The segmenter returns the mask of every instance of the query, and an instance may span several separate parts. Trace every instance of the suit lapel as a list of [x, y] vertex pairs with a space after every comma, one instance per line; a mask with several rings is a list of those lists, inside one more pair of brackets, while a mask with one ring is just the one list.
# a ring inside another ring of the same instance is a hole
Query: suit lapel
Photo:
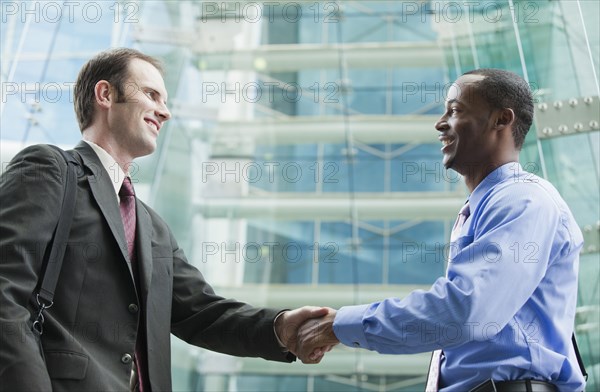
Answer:
[[113, 186], [109, 174], [105, 169], [94, 151], [86, 142], [82, 141], [74, 148], [81, 155], [83, 163], [92, 173], [88, 178], [88, 182], [93, 195], [114, 237], [118, 244], [122, 254], [127, 263], [130, 272], [133, 280], [133, 274], [131, 265], [128, 259], [128, 252], [122, 220]]
[[136, 237], [136, 244], [137, 260], [140, 276], [140, 282], [143, 301], [145, 303], [150, 285], [152, 275], [153, 265], [152, 250], [151, 243], [153, 226], [149, 214], [142, 202], [136, 199], [137, 232]]

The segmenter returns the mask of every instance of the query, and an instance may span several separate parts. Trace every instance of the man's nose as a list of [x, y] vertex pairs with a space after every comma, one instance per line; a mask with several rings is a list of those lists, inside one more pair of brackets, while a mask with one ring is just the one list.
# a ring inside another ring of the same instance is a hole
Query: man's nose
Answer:
[[449, 126], [448, 125], [446, 116], [445, 115], [441, 117], [440, 118], [434, 125], [435, 129], [440, 132], [445, 130], [448, 129]]
[[171, 118], [171, 114], [169, 110], [166, 105], [166, 104], [162, 103], [160, 108], [156, 111], [157, 115], [163, 119], [163, 121], [166, 121], [170, 119]]

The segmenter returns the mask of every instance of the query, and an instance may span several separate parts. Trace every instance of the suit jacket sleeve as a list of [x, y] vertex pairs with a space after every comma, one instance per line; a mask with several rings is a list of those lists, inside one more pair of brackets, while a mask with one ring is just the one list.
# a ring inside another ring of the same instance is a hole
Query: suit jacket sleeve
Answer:
[[173, 260], [172, 333], [189, 343], [215, 351], [235, 356], [254, 357], [261, 357], [269, 360], [291, 362], [295, 360], [295, 356], [290, 353], [283, 352], [276, 339], [273, 326], [274, 319], [280, 310], [253, 307], [245, 303], [230, 299], [225, 299], [217, 295], [198, 270], [188, 263], [183, 252], [177, 245], [175, 239], [171, 236], [174, 251]]
[[62, 158], [48, 146], [33, 146], [24, 150], [14, 158], [0, 178], [0, 348], [0, 390], [51, 390], [51, 383], [36, 338], [31, 331], [30, 311], [35, 303], [32, 294], [38, 283], [44, 255], [47, 251], [56, 225], [64, 193], [63, 179], [66, 172], [66, 164]]

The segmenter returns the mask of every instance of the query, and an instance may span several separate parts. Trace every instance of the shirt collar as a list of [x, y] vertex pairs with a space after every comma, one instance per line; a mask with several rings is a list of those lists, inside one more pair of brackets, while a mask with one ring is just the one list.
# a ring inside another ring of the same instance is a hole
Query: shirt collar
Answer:
[[90, 141], [84, 139], [85, 142], [94, 150], [101, 162], [103, 167], [108, 175], [117, 196], [122, 185], [124, 179], [128, 174], [124, 172], [113, 157], [100, 146]]
[[497, 184], [512, 176], [517, 177], [523, 173], [523, 169], [519, 162], [509, 162], [497, 168], [487, 175], [473, 191], [469, 197], [469, 204], [471, 212], [475, 211], [478, 205], [486, 193]]

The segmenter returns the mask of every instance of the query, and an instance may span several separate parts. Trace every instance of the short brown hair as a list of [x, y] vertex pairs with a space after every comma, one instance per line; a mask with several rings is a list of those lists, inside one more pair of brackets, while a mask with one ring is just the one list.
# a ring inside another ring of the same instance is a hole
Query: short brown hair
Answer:
[[137, 50], [129, 48], [116, 48], [101, 52], [88, 61], [81, 69], [78, 75], [74, 90], [74, 107], [78, 123], [81, 131], [89, 127], [93, 119], [94, 111], [94, 89], [97, 82], [103, 80], [107, 81], [116, 88], [117, 99], [123, 95], [123, 87], [128, 75], [128, 65], [132, 59], [139, 59], [147, 62], [153, 65], [162, 75], [163, 69], [159, 60], [144, 54]]

